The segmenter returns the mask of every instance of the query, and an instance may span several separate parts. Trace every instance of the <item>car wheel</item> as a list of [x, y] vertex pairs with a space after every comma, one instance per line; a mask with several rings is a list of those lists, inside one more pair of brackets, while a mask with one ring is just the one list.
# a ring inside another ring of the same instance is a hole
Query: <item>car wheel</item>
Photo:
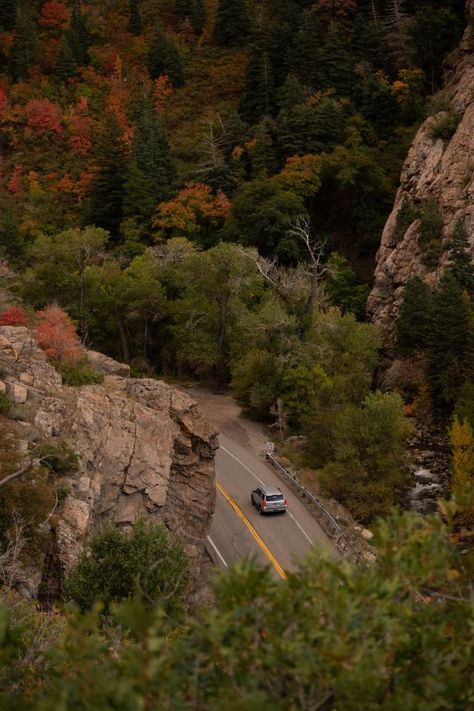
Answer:
[[262, 508], [260, 504], [258, 508], [260, 515], [263, 515], [264, 513], [264, 512]]

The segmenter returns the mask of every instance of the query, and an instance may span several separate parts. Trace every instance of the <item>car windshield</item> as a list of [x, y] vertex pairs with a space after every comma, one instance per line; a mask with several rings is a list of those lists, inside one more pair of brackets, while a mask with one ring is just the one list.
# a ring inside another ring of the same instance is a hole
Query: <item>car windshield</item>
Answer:
[[283, 495], [281, 494], [278, 494], [274, 495], [267, 495], [266, 498], [267, 501], [279, 501], [283, 500]]

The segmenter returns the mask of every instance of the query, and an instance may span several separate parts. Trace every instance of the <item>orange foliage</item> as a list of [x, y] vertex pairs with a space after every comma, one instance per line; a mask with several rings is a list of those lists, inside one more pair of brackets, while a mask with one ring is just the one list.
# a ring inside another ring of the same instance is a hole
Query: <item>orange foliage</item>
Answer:
[[38, 21], [41, 27], [50, 29], [63, 30], [67, 27], [69, 20], [69, 12], [67, 7], [61, 2], [54, 0], [48, 0], [42, 8], [40, 16]]
[[200, 224], [206, 222], [212, 226], [217, 226], [224, 221], [228, 214], [231, 206], [230, 199], [220, 190], [215, 196], [208, 185], [201, 183], [187, 183], [174, 200], [161, 203], [158, 207], [153, 223], [159, 230], [166, 230], [191, 236], [198, 231]]
[[29, 101], [25, 108], [25, 112], [27, 119], [27, 124], [25, 131], [25, 135], [53, 133], [60, 134], [62, 130], [60, 108], [55, 104], [47, 98]]
[[70, 362], [78, 360], [81, 356], [80, 342], [73, 322], [63, 309], [58, 306], [53, 304], [46, 307], [41, 311], [37, 313], [38, 321], [36, 329], [36, 336], [38, 343], [41, 347], [51, 359], [63, 362]]
[[308, 197], [315, 194], [319, 189], [321, 185], [320, 173], [321, 169], [321, 160], [319, 156], [311, 154], [300, 156], [293, 156], [288, 158], [284, 168], [278, 175], [274, 177], [274, 180], [282, 184], [285, 188], [290, 189], [303, 196]]
[[22, 181], [21, 179], [23, 171], [23, 164], [17, 164], [14, 169], [12, 174], [7, 184], [8, 191], [12, 194], [20, 194], [23, 190]]
[[19, 306], [13, 306], [3, 311], [0, 315], [0, 326], [26, 326], [28, 323], [28, 317], [25, 311]]
[[93, 145], [91, 131], [92, 119], [82, 116], [75, 116], [70, 119], [69, 125], [71, 131], [71, 135], [68, 140], [69, 145], [72, 151], [82, 156], [88, 155]]
[[3, 87], [0, 87], [0, 112], [2, 112], [7, 108], [9, 103], [8, 98], [5, 91]]

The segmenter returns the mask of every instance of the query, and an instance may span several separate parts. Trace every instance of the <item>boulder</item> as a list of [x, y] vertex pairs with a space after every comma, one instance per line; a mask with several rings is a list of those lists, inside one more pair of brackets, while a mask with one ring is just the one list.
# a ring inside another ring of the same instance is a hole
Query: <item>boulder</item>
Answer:
[[127, 378], [130, 377], [130, 366], [119, 362], [101, 353], [89, 350], [86, 353], [88, 361], [94, 370], [105, 375], [114, 375]]

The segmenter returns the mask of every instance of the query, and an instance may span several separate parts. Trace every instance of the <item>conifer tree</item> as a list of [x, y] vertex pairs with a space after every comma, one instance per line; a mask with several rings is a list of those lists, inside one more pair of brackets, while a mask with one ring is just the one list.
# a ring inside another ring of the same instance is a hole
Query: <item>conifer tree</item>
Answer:
[[254, 46], [247, 65], [246, 73], [245, 88], [241, 98], [239, 110], [242, 117], [251, 124], [258, 122], [264, 116], [271, 115], [274, 111], [274, 87], [273, 70], [268, 53], [262, 43]]
[[302, 14], [301, 27], [297, 34], [291, 61], [292, 70], [303, 84], [310, 87], [315, 91], [320, 88], [322, 79], [321, 68], [322, 50], [326, 31], [321, 22], [317, 13], [308, 11]]
[[404, 290], [397, 323], [397, 344], [401, 355], [411, 355], [416, 352], [426, 351], [429, 347], [432, 321], [432, 301], [430, 288], [421, 278], [415, 277], [408, 282]]
[[32, 13], [31, 7], [24, 1], [18, 8], [18, 15], [15, 30], [15, 37], [11, 47], [9, 60], [11, 73], [14, 79], [17, 80], [26, 76], [30, 67], [34, 66], [39, 61], [40, 55], [40, 50], [37, 26]]
[[429, 352], [429, 378], [433, 400], [440, 408], [452, 407], [458, 396], [462, 384], [467, 380], [474, 378], [474, 317], [468, 299], [449, 268], [444, 274], [433, 296], [433, 318], [430, 337]]
[[62, 38], [55, 68], [55, 74], [61, 81], [65, 81], [73, 77], [77, 74], [77, 68], [70, 42], [68, 32]]
[[170, 150], [166, 135], [154, 111], [150, 100], [146, 97], [137, 107], [137, 122], [133, 140], [131, 160], [128, 167], [125, 186], [124, 213], [126, 217], [138, 216], [141, 223], [148, 223], [158, 203], [169, 198], [171, 195], [174, 172], [170, 154]]
[[152, 79], [156, 79], [165, 73], [175, 88], [181, 87], [185, 84], [181, 58], [178, 49], [172, 40], [164, 35], [162, 29], [158, 26], [149, 48], [148, 57], [148, 69]]
[[214, 27], [214, 38], [217, 43], [223, 46], [236, 46], [243, 43], [248, 35], [250, 27], [250, 22], [247, 9], [247, 4], [245, 0], [219, 0]]
[[125, 190], [126, 168], [127, 158], [122, 129], [115, 112], [111, 112], [106, 115], [101, 136], [97, 148], [96, 159], [97, 173], [91, 185], [89, 202], [84, 223], [89, 224], [94, 224], [107, 230], [116, 237], [123, 213], [123, 201]]
[[472, 301], [474, 302], [474, 264], [469, 252], [469, 243], [468, 234], [463, 221], [458, 219], [454, 229], [451, 246], [450, 265], [450, 269], [455, 279], [462, 288], [467, 291]]
[[179, 30], [187, 18], [190, 20], [194, 32], [197, 34], [201, 34], [204, 28], [206, 20], [206, 9], [203, 0], [176, 0], [174, 13], [175, 21], [175, 25]]
[[70, 25], [67, 35], [69, 44], [71, 48], [72, 55], [77, 66], [86, 66], [89, 62], [89, 53], [88, 49], [90, 41], [88, 32], [83, 19], [79, 2], [75, 0], [72, 6]]
[[17, 12], [17, 0], [0, 0], [0, 29], [4, 31], [10, 31], [14, 29], [16, 24]]
[[274, 171], [276, 166], [276, 156], [271, 131], [271, 122], [268, 118], [264, 118], [258, 125], [256, 129], [254, 141], [254, 146], [251, 152], [252, 168], [252, 178], [262, 178], [266, 177]]
[[129, 30], [131, 34], [138, 36], [142, 33], [142, 22], [138, 2], [138, 0], [129, 0], [129, 10], [130, 14], [129, 25]]

